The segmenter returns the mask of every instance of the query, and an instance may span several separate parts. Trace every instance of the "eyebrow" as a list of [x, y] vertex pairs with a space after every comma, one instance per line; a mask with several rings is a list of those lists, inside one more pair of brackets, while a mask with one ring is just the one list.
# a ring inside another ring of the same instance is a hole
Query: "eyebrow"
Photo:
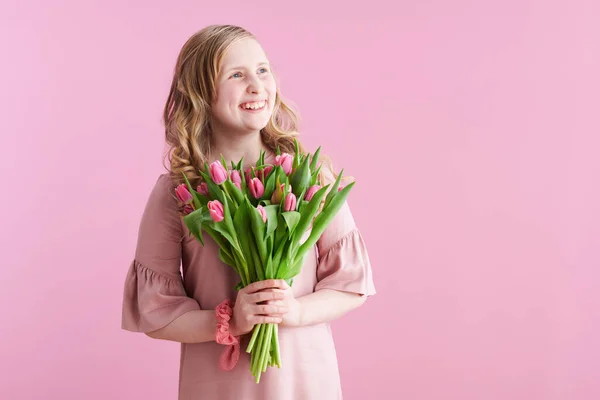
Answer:
[[[243, 66], [239, 66], [237, 67], [232, 67], [224, 71], [227, 72], [234, 70], [244, 69], [244, 67]], [[265, 65], [269, 66], [270, 65], [269, 62], [264, 61], [259, 63], [258, 62], [257, 67], [259, 67]]]

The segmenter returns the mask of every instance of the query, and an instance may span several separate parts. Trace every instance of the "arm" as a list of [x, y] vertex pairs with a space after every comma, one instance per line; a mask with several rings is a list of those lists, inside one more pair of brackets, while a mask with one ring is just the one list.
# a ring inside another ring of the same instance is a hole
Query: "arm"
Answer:
[[[267, 323], [281, 323], [282, 315], [287, 312], [287, 308], [276, 304], [260, 304], [264, 302], [275, 302], [283, 300], [283, 285], [287, 285], [285, 281], [281, 282], [274, 280], [266, 280], [253, 283], [238, 291], [229, 328], [229, 332], [234, 336], [239, 336], [250, 332], [256, 324]], [[197, 343], [214, 341], [216, 337], [217, 321], [214, 310], [192, 310], [180, 316], [162, 328], [146, 334], [152, 338], [187, 343]]]
[[184, 343], [201, 343], [215, 340], [215, 335], [217, 327], [217, 321], [213, 310], [192, 310], [180, 316], [175, 319], [167, 325], [157, 330], [146, 333], [146, 335], [152, 338], [179, 342]]
[[366, 301], [367, 297], [360, 294], [329, 289], [323, 289], [299, 298], [298, 297], [299, 309], [299, 317], [298, 326], [305, 326], [325, 322], [329, 322], [339, 318], [362, 305]]

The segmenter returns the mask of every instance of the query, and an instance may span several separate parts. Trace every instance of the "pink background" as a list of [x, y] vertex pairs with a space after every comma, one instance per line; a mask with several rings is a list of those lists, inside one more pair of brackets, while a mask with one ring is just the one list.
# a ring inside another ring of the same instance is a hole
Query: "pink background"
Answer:
[[363, 307], [333, 324], [346, 399], [498, 399], [591, 400], [600, 398], [600, 251], [600, 148], [598, 112], [600, 104], [600, 9], [595, 1], [431, 1], [392, 5], [371, 1], [363, 5], [346, 2], [281, 2], [113, 1], [3, 2], [0, 10], [2, 149], [0, 336], [0, 399], [174, 399], [177, 387], [178, 345], [120, 330], [122, 284], [134, 250], [140, 215], [162, 165], [163, 135], [160, 118], [177, 52], [191, 34], [209, 23], [239, 23], [258, 35], [278, 72], [284, 96], [294, 102], [301, 113], [304, 142], [312, 149], [318, 145], [359, 182], [349, 200], [369, 246], [378, 294]]

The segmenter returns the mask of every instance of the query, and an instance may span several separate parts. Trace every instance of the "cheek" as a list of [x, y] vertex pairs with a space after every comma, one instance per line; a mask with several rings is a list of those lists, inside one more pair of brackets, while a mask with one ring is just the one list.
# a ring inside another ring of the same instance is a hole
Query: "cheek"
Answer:
[[239, 97], [239, 90], [233, 85], [224, 85], [219, 88], [218, 93], [218, 99], [217, 103], [219, 108], [229, 108], [232, 104], [237, 105]]

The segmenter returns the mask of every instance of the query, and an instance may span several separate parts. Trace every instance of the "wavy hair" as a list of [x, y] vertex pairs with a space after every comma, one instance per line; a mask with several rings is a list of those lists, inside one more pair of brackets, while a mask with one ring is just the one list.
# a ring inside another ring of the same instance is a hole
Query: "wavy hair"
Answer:
[[[168, 97], [163, 112], [166, 142], [168, 146], [167, 156], [170, 164], [168, 169], [173, 183], [179, 184], [184, 182], [183, 174], [195, 188], [202, 180], [198, 171], [203, 170], [211, 155], [210, 107], [216, 93], [216, 82], [223, 56], [230, 47], [239, 40], [247, 38], [256, 39], [254, 35], [242, 27], [231, 25], [210, 25], [197, 32], [186, 41], [178, 56]], [[294, 141], [298, 136], [298, 116], [282, 98], [277, 86], [274, 108], [267, 125], [261, 131], [261, 138], [265, 146], [275, 153], [278, 147], [281, 152], [293, 153], [295, 149]], [[331, 160], [323, 155], [320, 160], [325, 162], [333, 173]], [[305, 152], [304, 148], [298, 139], [300, 151]], [[321, 173], [321, 183], [324, 177]]]

